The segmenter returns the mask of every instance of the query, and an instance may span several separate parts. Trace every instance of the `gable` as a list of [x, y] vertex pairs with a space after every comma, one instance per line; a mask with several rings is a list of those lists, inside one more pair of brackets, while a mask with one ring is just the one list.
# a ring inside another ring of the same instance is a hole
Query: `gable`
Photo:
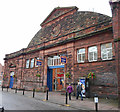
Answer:
[[53, 20], [54, 20], [59, 17], [69, 12], [74, 10], [75, 8], [76, 10], [79, 9], [75, 6], [71, 7], [58, 7], [53, 9], [53, 10], [41, 24], [41, 26], [42, 26], [47, 23]]

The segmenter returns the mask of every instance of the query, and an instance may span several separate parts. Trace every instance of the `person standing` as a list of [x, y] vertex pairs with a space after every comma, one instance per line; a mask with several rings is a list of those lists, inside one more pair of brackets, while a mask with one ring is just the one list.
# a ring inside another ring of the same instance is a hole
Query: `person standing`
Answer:
[[79, 95], [81, 96], [81, 100], [83, 100], [82, 93], [82, 83], [81, 85], [79, 81], [77, 87], [77, 95], [76, 99], [78, 99]]
[[73, 91], [73, 89], [70, 83], [68, 87], [67, 86], [67, 91], [69, 94], [69, 100], [71, 100], [71, 94]]

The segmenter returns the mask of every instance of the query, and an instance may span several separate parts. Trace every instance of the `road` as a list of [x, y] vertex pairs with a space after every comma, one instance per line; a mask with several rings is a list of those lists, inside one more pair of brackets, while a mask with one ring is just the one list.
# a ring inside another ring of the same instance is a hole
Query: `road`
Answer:
[[32, 98], [33, 97], [28, 97], [21, 95], [16, 94], [4, 91], [2, 93], [2, 106], [4, 106], [5, 110], [74, 110], [73, 108], [64, 106], [62, 105], [52, 103], [45, 101], [40, 100]]

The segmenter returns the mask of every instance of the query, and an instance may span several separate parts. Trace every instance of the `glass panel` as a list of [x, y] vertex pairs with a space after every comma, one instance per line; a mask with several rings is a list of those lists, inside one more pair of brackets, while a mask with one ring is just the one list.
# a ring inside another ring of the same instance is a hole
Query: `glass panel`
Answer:
[[101, 57], [103, 60], [112, 59], [112, 43], [105, 43], [107, 44], [102, 44], [101, 47]]
[[77, 61], [80, 62], [84, 62], [85, 60], [85, 48], [81, 49], [79, 49], [77, 53]]
[[31, 59], [31, 66], [29, 67], [33, 68], [34, 66], [34, 59]]
[[102, 59], [107, 59], [107, 55], [103, 53], [102, 55]]
[[58, 56], [54, 56], [52, 57], [48, 57], [48, 66], [54, 66], [61, 65], [60, 61], [60, 57]]
[[57, 65], [57, 59], [54, 59], [54, 65]]
[[92, 61], [97, 61], [97, 46], [92, 46], [91, 48], [90, 46], [88, 50], [89, 54], [88, 52], [88, 58], [90, 59], [87, 59], [91, 62]]
[[97, 52], [94, 52], [94, 59], [92, 60], [97, 61]]
[[82, 60], [85, 61], [85, 54], [82, 55]]
[[80, 62], [80, 54], [78, 54], [78, 62]]
[[108, 54], [108, 59], [112, 59], [112, 49], [107, 50], [109, 51]]
[[97, 46], [91, 46], [93, 47], [89, 47], [89, 52], [93, 52], [97, 51]]
[[29, 68], [29, 59], [27, 59], [26, 62], [26, 68]]
[[85, 53], [85, 49], [79, 49], [79, 53]]
[[93, 52], [90, 52], [89, 55], [89, 61], [93, 61]]

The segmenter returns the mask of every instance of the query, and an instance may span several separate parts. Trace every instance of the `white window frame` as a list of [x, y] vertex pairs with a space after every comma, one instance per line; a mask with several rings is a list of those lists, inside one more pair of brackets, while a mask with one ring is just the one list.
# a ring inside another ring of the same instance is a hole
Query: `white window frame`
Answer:
[[48, 57], [48, 66], [52, 66], [65, 65], [61, 63], [60, 62], [60, 56], [54, 56], [52, 57]]
[[26, 68], [29, 68], [29, 59], [27, 59], [26, 62]]
[[32, 68], [34, 67], [34, 58], [31, 59], [30, 68]]
[[[77, 62], [80, 63], [84, 63], [85, 61], [85, 57], [84, 59], [85, 55], [85, 48], [81, 48], [83, 49], [78, 49], [77, 52]], [[80, 55], [80, 60], [79, 58]]]
[[[113, 55], [112, 52], [112, 43], [104, 43], [106, 44], [101, 44], [101, 59], [104, 60], [111, 60]], [[110, 47], [107, 48], [106, 46], [109, 44], [111, 44]], [[111, 55], [109, 58], [110, 53]], [[104, 58], [105, 55], [106, 58]], [[104, 49], [103, 47], [104, 45]], [[104, 56], [103, 57], [103, 55], [104, 55]]]
[[[97, 54], [98, 49], [97, 51], [97, 46], [92, 46], [88, 48], [88, 61], [91, 62], [97, 61], [98, 56], [97, 56], [98, 52]], [[90, 53], [92, 53], [93, 59], [91, 61], [90, 58]], [[97, 57], [94, 56], [96, 55]]]

